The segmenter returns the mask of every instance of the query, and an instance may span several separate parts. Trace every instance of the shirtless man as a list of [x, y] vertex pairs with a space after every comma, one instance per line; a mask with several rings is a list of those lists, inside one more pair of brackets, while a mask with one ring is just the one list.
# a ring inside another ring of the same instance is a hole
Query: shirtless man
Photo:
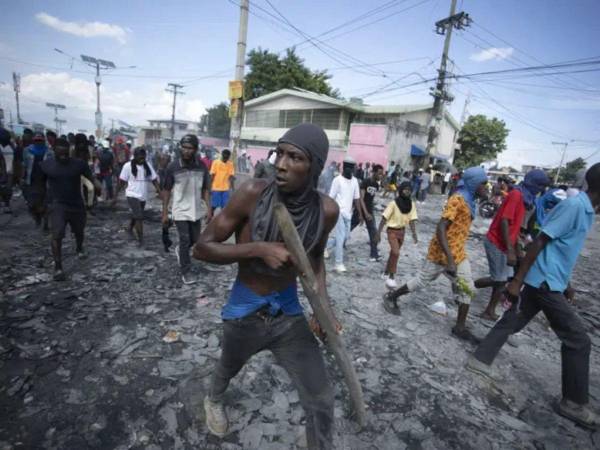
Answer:
[[[339, 212], [337, 204], [330, 198], [317, 192], [317, 182], [327, 157], [329, 142], [322, 129], [313, 124], [301, 124], [289, 130], [278, 142], [275, 165], [276, 175], [273, 179], [253, 179], [246, 182], [235, 192], [221, 213], [213, 218], [194, 246], [194, 257], [204, 261], [219, 264], [239, 263], [238, 274], [228, 301], [222, 310], [223, 326], [222, 354], [213, 374], [210, 389], [204, 403], [208, 429], [219, 437], [227, 434], [228, 422], [223, 403], [224, 393], [231, 379], [237, 374], [252, 355], [266, 349], [272, 352], [280, 365], [285, 368], [299, 393], [300, 401], [306, 413], [306, 431], [308, 447], [318, 449], [332, 449], [333, 401], [334, 395], [326, 373], [323, 358], [298, 300], [296, 280], [297, 274], [290, 255], [279, 235], [273, 212], [274, 203], [279, 200], [288, 207], [318, 280], [318, 289], [322, 298], [327, 298], [323, 255], [328, 235], [336, 224]], [[224, 243], [235, 233], [236, 244]]]

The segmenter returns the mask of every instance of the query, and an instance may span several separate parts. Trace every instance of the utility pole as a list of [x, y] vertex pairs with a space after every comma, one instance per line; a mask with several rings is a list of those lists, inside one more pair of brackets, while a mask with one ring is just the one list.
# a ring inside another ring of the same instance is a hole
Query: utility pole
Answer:
[[426, 152], [426, 159], [436, 149], [439, 132], [439, 128], [444, 115], [444, 102], [451, 102], [455, 98], [446, 91], [446, 86], [447, 64], [452, 32], [453, 28], [462, 29], [469, 25], [471, 20], [468, 14], [462, 12], [456, 13], [456, 6], [457, 0], [451, 0], [450, 13], [448, 17], [435, 23], [436, 29], [436, 34], [445, 35], [444, 46], [439, 69], [435, 88], [433, 88], [431, 94], [434, 98], [431, 120], [429, 128], [428, 138]]
[[466, 121], [469, 115], [468, 109], [471, 99], [471, 91], [469, 91], [465, 100], [462, 113], [461, 116], [460, 123], [461, 129], [462, 127]]
[[554, 142], [553, 140], [552, 145], [559, 145], [563, 146], [563, 149], [560, 162], [554, 179], [554, 184], [556, 185], [558, 181], [560, 173], [566, 154], [567, 148], [569, 143], [567, 142]]
[[[230, 84], [230, 100], [231, 98], [230, 113], [231, 120], [229, 148], [231, 148], [233, 165], [237, 165], [237, 153], [239, 146], [242, 123], [243, 99], [243, 84], [247, 39], [248, 24], [249, 4], [249, 0], [240, 0], [240, 16], [237, 47], [235, 75], [234, 82]], [[232, 89], [234, 85], [238, 89]]]
[[184, 95], [184, 93], [177, 90], [183, 88], [183, 85], [178, 84], [174, 83], [167, 83], [172, 89], [166, 89], [167, 92], [173, 93], [173, 103], [172, 107], [171, 126], [171, 142], [174, 146], [175, 125], [175, 121], [176, 101], [177, 95]]
[[[116, 69], [115, 64], [111, 61], [104, 60], [85, 55], [80, 55], [83, 62], [96, 69], [95, 81], [97, 94], [97, 107], [95, 115], [96, 131], [96, 138], [100, 139], [102, 136], [103, 123], [100, 105], [100, 89], [101, 81], [100, 70]], [[61, 53], [65, 53], [57, 49], [54, 49]]]
[[59, 135], [61, 134], [60, 125], [61, 123], [65, 123], [66, 121], [59, 119], [58, 115], [58, 111], [59, 109], [63, 110], [67, 107], [61, 104], [47, 103], [46, 102], [46, 106], [50, 108], [54, 109], [54, 114], [55, 130], [58, 136]]
[[16, 101], [17, 119], [17, 124], [21, 124], [23, 122], [20, 115], [20, 104], [19, 100], [20, 86], [20, 82], [21, 78], [19, 73], [13, 72], [13, 87], [15, 94]]

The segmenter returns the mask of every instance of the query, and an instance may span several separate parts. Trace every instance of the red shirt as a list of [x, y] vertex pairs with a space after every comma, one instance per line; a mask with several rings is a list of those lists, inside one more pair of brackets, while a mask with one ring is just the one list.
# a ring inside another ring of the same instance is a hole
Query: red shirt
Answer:
[[502, 219], [507, 219], [509, 224], [509, 237], [512, 244], [516, 243], [526, 211], [522, 195], [518, 189], [512, 189], [506, 196], [502, 204], [496, 214], [491, 224], [487, 235], [488, 239], [502, 251], [506, 253], [507, 249], [502, 234], [502, 230], [501, 225]]

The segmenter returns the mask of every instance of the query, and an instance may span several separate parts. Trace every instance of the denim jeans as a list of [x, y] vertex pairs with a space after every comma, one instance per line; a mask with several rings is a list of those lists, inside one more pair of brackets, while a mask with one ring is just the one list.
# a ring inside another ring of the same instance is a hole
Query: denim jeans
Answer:
[[288, 316], [282, 314], [276, 317], [264, 319], [252, 314], [241, 319], [229, 320], [223, 322], [223, 336], [221, 357], [213, 373], [209, 394], [210, 399], [216, 402], [222, 402], [230, 381], [253, 355], [263, 350], [271, 350], [278, 364], [286, 370], [297, 390], [306, 415], [306, 435], [309, 449], [333, 449], [332, 436], [334, 392], [328, 381], [323, 358], [315, 338], [309, 328], [304, 315]]
[[327, 245], [328, 250], [335, 247], [335, 264], [343, 264], [344, 258], [344, 245], [345, 241], [349, 238], [351, 229], [351, 218], [346, 219], [340, 213], [335, 229], [335, 236], [329, 238]]
[[519, 303], [515, 303], [504, 314], [480, 344], [474, 354], [475, 358], [486, 364], [491, 365], [502, 347], [510, 335], [518, 332], [526, 326], [540, 310], [544, 312], [553, 330], [562, 342], [561, 348], [562, 370], [562, 397], [579, 404], [587, 404], [589, 396], [589, 363], [591, 347], [591, 341], [585, 331], [583, 323], [565, 297], [561, 292], [550, 291], [545, 284], [537, 289], [526, 284], [521, 294]]
[[179, 237], [179, 261], [182, 274], [186, 274], [189, 270], [191, 266], [190, 249], [195, 243], [199, 236], [201, 229], [201, 220], [195, 221], [180, 221], [176, 220], [175, 223]]

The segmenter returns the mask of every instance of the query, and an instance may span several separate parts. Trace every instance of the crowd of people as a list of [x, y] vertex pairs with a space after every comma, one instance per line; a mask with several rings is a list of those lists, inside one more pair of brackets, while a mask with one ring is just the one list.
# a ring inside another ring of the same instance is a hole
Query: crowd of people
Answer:
[[[144, 209], [154, 190], [161, 201], [163, 232], [174, 224], [179, 238], [175, 251], [184, 284], [197, 282], [190, 273], [193, 258], [215, 264], [238, 264], [238, 273], [222, 312], [223, 326], [222, 350], [204, 404], [208, 429], [218, 436], [226, 435], [229, 426], [223, 397], [229, 383], [253, 354], [269, 348], [293, 380], [305, 411], [308, 448], [332, 448], [333, 393], [315, 335], [324, 336], [316, 319], [306, 320], [297, 292], [297, 273], [292, 255], [283, 243], [273, 211], [275, 203], [282, 203], [290, 214], [317, 277], [317, 290], [328, 308], [325, 259], [334, 254], [334, 270], [341, 275], [347, 272], [345, 250], [354, 227], [365, 224], [369, 238], [368, 259], [375, 264], [383, 260], [378, 248], [385, 230], [390, 252], [382, 272], [385, 283], [382, 305], [393, 316], [401, 314], [400, 299], [427, 286], [441, 275], [450, 280], [451, 291], [437, 300], [445, 311], [447, 297], [457, 303], [458, 315], [451, 334], [478, 346], [466, 365], [474, 373], [493, 377], [493, 360], [510, 335], [524, 328], [538, 312], [543, 311], [562, 344], [562, 397], [557, 412], [590, 429], [600, 427], [600, 418], [588, 407], [590, 340], [572, 305], [574, 291], [569, 283], [573, 269], [600, 204], [600, 163], [593, 166], [571, 186], [553, 186], [544, 170], [528, 171], [520, 184], [501, 178], [493, 189], [502, 199], [483, 242], [490, 275], [474, 280], [466, 247], [479, 200], [490, 194], [488, 175], [482, 167], [469, 167], [460, 172], [445, 171], [438, 174], [442, 193], [448, 196], [419, 271], [400, 284], [397, 277], [401, 249], [408, 228], [414, 243], [418, 242], [418, 209], [426, 201], [432, 179], [432, 169], [404, 170], [392, 161], [387, 169], [378, 164], [358, 162], [348, 155], [341, 163], [332, 162], [326, 167], [329, 145], [325, 132], [314, 124], [302, 124], [288, 130], [265, 159], [254, 167], [254, 178], [237, 184], [230, 150], [223, 150], [215, 161], [201, 153], [197, 136], [184, 135], [174, 155], [120, 143], [96, 142], [93, 136], [44, 134], [27, 130], [17, 138], [0, 128], [0, 192], [5, 212], [10, 212], [12, 191], [20, 185], [35, 225], [49, 230], [54, 264], [54, 280], [65, 280], [61, 249], [67, 224], [75, 238], [77, 256], [85, 259], [84, 236], [86, 221], [98, 197], [114, 205], [123, 188], [131, 214], [128, 230], [139, 246], [144, 245]], [[491, 297], [482, 317], [496, 323], [483, 341], [467, 327], [471, 302], [480, 288], [491, 288]], [[383, 199], [383, 210], [377, 223], [377, 199]], [[501, 317], [497, 314], [501, 304], [505, 309]]]

